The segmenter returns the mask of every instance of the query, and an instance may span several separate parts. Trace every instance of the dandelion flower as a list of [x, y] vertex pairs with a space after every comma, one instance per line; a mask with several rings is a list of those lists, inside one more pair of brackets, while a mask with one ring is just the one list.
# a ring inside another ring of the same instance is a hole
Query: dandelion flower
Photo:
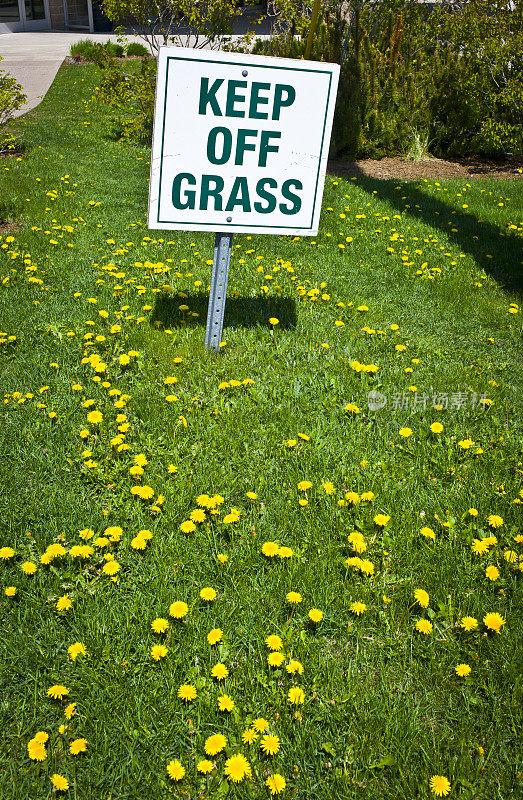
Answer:
[[412, 434], [413, 433], [412, 429], [411, 429], [407, 427], [403, 427], [399, 429], [399, 433], [402, 437], [407, 438], [409, 438]]
[[27, 745], [28, 755], [30, 759], [38, 761], [42, 761], [46, 760], [47, 756], [47, 752], [45, 746], [45, 741], [37, 739], [38, 733], [34, 738], [29, 741]]
[[279, 752], [280, 748], [280, 739], [276, 736], [271, 734], [267, 734], [262, 737], [260, 744], [260, 748], [268, 755], [273, 755]]
[[267, 557], [273, 557], [277, 555], [279, 551], [279, 546], [276, 542], [267, 541], [262, 546], [262, 553]]
[[69, 748], [69, 752], [73, 755], [77, 755], [83, 752], [87, 752], [87, 740], [83, 738], [79, 738], [72, 741]]
[[185, 775], [185, 769], [182, 765], [179, 760], [173, 760], [168, 763], [167, 767], [167, 771], [169, 776], [172, 780], [177, 781], [181, 780]]
[[416, 622], [415, 627], [417, 631], [425, 635], [427, 635], [431, 633], [433, 629], [433, 626], [431, 622], [425, 619], [421, 619]]
[[323, 617], [323, 612], [317, 608], [313, 608], [308, 612], [308, 616], [311, 621], [316, 624], [322, 621]]
[[450, 783], [446, 777], [438, 775], [433, 775], [429, 781], [429, 785], [432, 793], [438, 797], [444, 796], [448, 795], [451, 789]]
[[217, 594], [215, 589], [211, 587], [204, 587], [200, 592], [200, 599], [207, 601], [212, 601], [216, 598], [216, 594]]
[[464, 663], [463, 663], [456, 666], [455, 669], [456, 674], [460, 677], [467, 677], [469, 674], [470, 676], [471, 668], [468, 664]]
[[219, 663], [212, 667], [211, 675], [218, 680], [222, 680], [229, 676], [229, 672], [226, 666], [222, 663]]
[[421, 535], [428, 539], [434, 539], [436, 538], [435, 533], [431, 528], [427, 527], [422, 527], [420, 531]]
[[154, 660], [157, 661], [166, 656], [168, 652], [168, 648], [162, 644], [155, 644], [151, 649], [151, 655]]
[[225, 711], [230, 712], [232, 711], [235, 705], [234, 701], [227, 695], [222, 695], [218, 697], [218, 706], [221, 711]]
[[390, 520], [390, 516], [383, 514], [377, 514], [374, 518], [374, 522], [377, 526], [381, 527], [385, 527]]
[[169, 610], [169, 615], [176, 619], [180, 619], [186, 616], [188, 612], [188, 606], [185, 602], [181, 601], [175, 601], [170, 605]]
[[271, 634], [266, 638], [265, 642], [268, 648], [272, 650], [281, 650], [283, 647], [283, 642], [280, 636], [275, 634]]
[[207, 774], [211, 772], [214, 768], [213, 762], [207, 759], [203, 759], [198, 762], [196, 767], [197, 771], [203, 774]]
[[197, 691], [195, 687], [188, 684], [184, 684], [179, 687], [177, 694], [178, 698], [186, 702], [190, 702], [197, 698]]
[[284, 657], [282, 653], [277, 651], [273, 651], [268, 654], [267, 659], [269, 666], [276, 667], [280, 667], [284, 660]]
[[437, 434], [442, 432], [443, 430], [443, 425], [439, 422], [435, 422], [430, 425], [430, 431]]
[[120, 571], [121, 566], [116, 560], [109, 561], [103, 566], [102, 571], [107, 575], [111, 577], [116, 575]]
[[483, 622], [488, 629], [499, 633], [502, 626], [507, 621], [497, 612], [488, 612], [483, 619]]
[[95, 410], [87, 414], [87, 421], [92, 424], [96, 424], [100, 423], [103, 419], [103, 416], [101, 412]]
[[349, 607], [350, 611], [358, 616], [360, 615], [367, 610], [367, 608], [366, 604], [357, 601], [352, 603]]
[[222, 639], [223, 635], [223, 631], [218, 628], [211, 630], [207, 635], [207, 640], [210, 645], [213, 645], [217, 643]]
[[414, 592], [414, 597], [417, 603], [423, 608], [427, 608], [429, 604], [429, 594], [425, 590], [421, 589], [416, 589]]
[[243, 754], [239, 753], [228, 758], [225, 762], [224, 773], [228, 778], [236, 783], [241, 782], [246, 777], [251, 777], [251, 768], [249, 763]]
[[69, 694], [69, 690], [66, 686], [62, 685], [52, 685], [47, 691], [47, 696], [52, 698], [61, 700], [65, 695]]
[[253, 721], [252, 726], [256, 732], [263, 733], [269, 729], [269, 725], [268, 721], [264, 718], [257, 718]]
[[67, 791], [69, 787], [68, 780], [63, 776], [56, 773], [51, 776], [51, 781], [56, 790], [63, 791]]
[[227, 744], [227, 739], [222, 733], [218, 733], [207, 737], [204, 748], [207, 755], [214, 756], [221, 752], [225, 748]]
[[191, 520], [186, 520], [180, 524], [180, 529], [182, 533], [191, 533], [195, 531], [196, 527], [195, 523]]
[[286, 670], [288, 674], [293, 674], [297, 673], [301, 675], [304, 670], [303, 665], [299, 661], [292, 659], [286, 666]]
[[28, 561], [27, 561], [22, 564], [21, 563], [21, 568], [24, 573], [25, 574], [29, 576], [34, 575], [37, 570], [37, 566], [34, 562]]
[[71, 660], [75, 661], [78, 655], [86, 655], [86, 649], [85, 645], [81, 642], [76, 642], [68, 647], [68, 653]]
[[293, 556], [294, 552], [291, 548], [286, 546], [283, 546], [279, 548], [278, 552], [278, 556], [281, 558], [290, 558]]
[[245, 744], [253, 744], [258, 737], [258, 733], [253, 729], [251, 728], [244, 731], [242, 735], [242, 742]]
[[269, 776], [264, 784], [270, 789], [271, 795], [279, 794], [285, 789], [286, 785], [286, 780], [282, 775], [278, 773], [274, 773]]
[[503, 526], [503, 519], [501, 516], [497, 515], [490, 515], [488, 518], [488, 523], [490, 527], [496, 529]]
[[476, 618], [469, 616], [464, 616], [460, 622], [460, 626], [467, 632], [474, 630], [478, 627], [478, 622]]
[[16, 594], [17, 589], [13, 586], [9, 586], [4, 589], [4, 594], [8, 597], [14, 597]]
[[15, 555], [15, 551], [10, 547], [1, 547], [0, 550], [0, 559], [5, 560], [7, 560], [11, 558]]
[[287, 593], [286, 598], [289, 603], [293, 604], [297, 604], [301, 602], [302, 601], [302, 597], [300, 593], [293, 591], [291, 591]]
[[312, 484], [311, 482], [307, 480], [302, 480], [304, 481], [300, 481], [297, 485], [297, 488], [301, 491], [306, 491], [311, 488], [312, 488]]
[[305, 696], [304, 692], [302, 688], [298, 686], [294, 686], [289, 689], [288, 695], [288, 699], [292, 704], [297, 705], [304, 703]]
[[485, 574], [488, 579], [492, 581], [496, 581], [499, 577], [500, 573], [496, 566], [490, 565], [485, 569]]

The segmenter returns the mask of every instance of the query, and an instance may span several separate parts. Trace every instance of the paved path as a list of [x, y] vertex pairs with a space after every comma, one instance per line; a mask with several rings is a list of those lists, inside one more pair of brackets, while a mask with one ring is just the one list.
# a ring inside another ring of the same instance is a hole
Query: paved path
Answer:
[[[10, 73], [23, 87], [28, 99], [26, 104], [14, 116], [20, 116], [39, 104], [51, 85], [65, 57], [69, 55], [71, 44], [84, 39], [90, 39], [94, 41], [105, 42], [109, 39], [116, 42], [116, 35], [105, 33], [56, 33], [44, 31], [42, 32], [0, 34], [0, 55], [4, 59], [0, 63], [0, 69]], [[138, 38], [133, 36], [127, 36], [128, 41]]]
[[[70, 48], [73, 43], [86, 39], [99, 42], [117, 41], [117, 35], [109, 33], [75, 33], [42, 31], [0, 34], [0, 55], [3, 59], [0, 63], [0, 69], [12, 75], [23, 87], [28, 99], [25, 105], [13, 116], [20, 116], [39, 104], [50, 87], [63, 61], [70, 53]], [[236, 36], [256, 26], [257, 37], [266, 38], [271, 27], [266, 19], [261, 25], [255, 26], [254, 21], [259, 11], [257, 7], [245, 9], [234, 26]], [[135, 40], [144, 44], [143, 40], [133, 35], [125, 35], [128, 42]]]

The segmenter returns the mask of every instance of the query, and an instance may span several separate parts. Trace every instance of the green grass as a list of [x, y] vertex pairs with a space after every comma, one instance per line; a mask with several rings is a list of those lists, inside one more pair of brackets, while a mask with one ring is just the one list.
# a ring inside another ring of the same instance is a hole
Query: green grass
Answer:
[[[2, 389], [0, 545], [16, 552], [0, 564], [2, 587], [17, 586], [14, 599], [1, 594], [2, 701], [0, 797], [35, 800], [55, 795], [50, 778], [56, 772], [69, 780], [68, 796], [80, 800], [183, 797], [267, 798], [266, 775], [279, 771], [288, 781], [283, 798], [428, 799], [431, 775], [447, 776], [453, 797], [487, 800], [516, 797], [521, 788], [521, 541], [522, 440], [521, 365], [522, 183], [495, 180], [408, 183], [327, 176], [320, 231], [316, 239], [236, 235], [222, 349], [216, 358], [203, 347], [213, 236], [146, 230], [148, 152], [110, 140], [112, 111], [87, 103], [99, 75], [94, 67], [63, 67], [44, 102], [13, 127], [24, 132], [25, 155], [0, 162], [0, 216], [21, 224], [0, 240], [0, 330], [17, 339], [0, 343]], [[53, 541], [71, 549], [87, 527], [99, 538], [108, 526], [121, 526], [124, 536], [83, 560], [67, 555], [42, 565], [39, 558]], [[254, 718], [265, 717], [282, 746], [271, 758], [240, 740]], [[201, 494], [222, 495], [225, 503], [190, 535], [179, 531]], [[279, 633], [287, 654], [303, 663], [303, 676], [268, 666], [265, 638]], [[375, 574], [369, 578], [346, 565], [351, 531], [363, 533]], [[195, 773], [207, 736], [223, 732], [229, 741], [208, 779]], [[252, 764], [253, 780], [230, 785], [223, 773], [226, 757], [242, 751]], [[146, 455], [142, 484], [154, 487], [153, 498], [142, 501], [131, 494], [133, 456]], [[222, 689], [236, 702], [232, 713], [217, 710], [218, 685], [209, 672], [221, 660], [230, 670]], [[27, 745], [39, 730], [49, 733], [44, 762], [29, 759]], [[260, 548], [268, 540], [293, 548], [291, 559], [265, 557]], [[483, 557], [472, 553], [471, 540], [495, 533], [498, 540]], [[497, 611], [506, 621], [499, 634], [486, 631], [483, 617]], [[366, 395], [375, 389], [389, 398], [385, 409], [369, 411]], [[190, 613], [180, 622], [167, 616], [173, 600], [187, 601]], [[457, 400], [461, 391], [463, 407], [433, 409], [435, 393]], [[306, 703], [295, 708], [285, 699], [292, 684], [302, 685]], [[183, 683], [195, 684], [199, 698], [185, 705], [176, 695]], [[166, 765], [179, 758], [187, 773], [178, 784], [168, 777]], [[121, 566], [115, 582], [101, 570], [109, 551]], [[87, 357], [95, 351], [107, 366], [98, 383]], [[371, 501], [341, 505], [347, 491], [375, 494]], [[123, 450], [110, 441], [119, 434], [117, 414], [127, 415]], [[157, 636], [150, 628], [156, 616], [170, 619], [169, 633]], [[58, 683], [70, 689], [63, 701], [47, 698], [47, 689]], [[143, 528], [154, 534], [143, 551], [130, 544]], [[412, 593], [419, 587], [430, 593], [429, 608], [418, 607]], [[210, 647], [205, 635], [216, 626], [224, 630], [223, 642]], [[465, 634], [459, 622], [466, 615], [477, 617], [478, 630]], [[150, 657], [151, 646], [164, 642], [169, 653], [157, 663]], [[66, 649], [79, 640], [88, 651], [72, 662]], [[424, 636], [413, 627], [420, 617], [432, 621], [433, 632]], [[69, 743], [85, 737], [88, 752], [71, 756]], [[74, 600], [71, 610], [58, 613], [55, 602], [66, 593]], [[315, 606], [325, 614], [318, 626], [308, 625], [308, 611]], [[24, 576], [20, 565], [29, 559], [39, 566], [34, 576]], [[218, 591], [213, 603], [198, 598], [205, 585]], [[291, 589], [304, 598], [293, 610], [285, 597]], [[379, 366], [377, 373], [355, 371], [354, 362]], [[241, 511], [238, 522], [223, 522], [231, 506]], [[469, 663], [471, 676], [459, 679], [454, 667]], [[97, 426], [85, 420], [94, 408], [104, 415]], [[502, 516], [503, 526], [489, 531], [490, 514]], [[488, 564], [500, 569], [496, 582], [484, 576]], [[349, 610], [355, 600], [368, 606], [359, 617]], [[373, 522], [376, 514], [391, 516], [383, 530]], [[117, 409], [112, 388], [129, 397]], [[64, 718], [64, 706], [77, 703], [72, 720]], [[423, 526], [434, 529], [434, 541], [419, 535]], [[428, 427], [437, 420], [445, 427], [438, 435]], [[457, 443], [469, 438], [476, 444], [466, 451]], [[253, 384], [220, 388], [232, 379]], [[304, 479], [313, 484], [305, 493], [296, 487]], [[118, 356], [136, 351], [123, 367]]]

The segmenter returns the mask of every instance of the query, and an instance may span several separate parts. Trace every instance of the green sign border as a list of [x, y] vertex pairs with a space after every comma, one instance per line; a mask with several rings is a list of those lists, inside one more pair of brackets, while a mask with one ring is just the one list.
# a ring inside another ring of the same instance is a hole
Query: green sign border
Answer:
[[[167, 62], [164, 105], [160, 165], [157, 217], [157, 224], [172, 224], [174, 220], [161, 220], [159, 215], [162, 184], [163, 159], [165, 130], [165, 121], [170, 65], [170, 61], [182, 61], [197, 62], [209, 64], [223, 64], [229, 66], [233, 63], [238, 66], [285, 70], [294, 72], [301, 71], [316, 73], [328, 76], [329, 80], [322, 134], [320, 154], [316, 179], [315, 192], [310, 224], [308, 227], [292, 225], [286, 226], [281, 225], [253, 224], [247, 223], [237, 224], [223, 222], [224, 230], [232, 230], [236, 227], [272, 228], [308, 231], [313, 228], [313, 224], [318, 192], [318, 184], [325, 140], [325, 133], [332, 83], [332, 72], [307, 68], [288, 67], [264, 64], [212, 60], [177, 56], [167, 56]], [[207, 223], [198, 221], [189, 221], [185, 220], [174, 221], [174, 224], [205, 225], [216, 229], [216, 225], [221, 223], [212, 222]]]

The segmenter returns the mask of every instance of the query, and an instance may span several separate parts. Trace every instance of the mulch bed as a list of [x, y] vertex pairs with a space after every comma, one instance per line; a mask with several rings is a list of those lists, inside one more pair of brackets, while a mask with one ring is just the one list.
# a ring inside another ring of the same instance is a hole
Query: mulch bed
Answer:
[[328, 162], [328, 169], [330, 173], [344, 177], [362, 176], [380, 179], [392, 179], [406, 181], [456, 179], [477, 179], [484, 178], [523, 179], [523, 159], [511, 159], [497, 160], [473, 156], [453, 159], [452, 161], [436, 158], [419, 161], [407, 160], [399, 156], [380, 159], [363, 159], [354, 161], [332, 160]]
[[[85, 59], [81, 56], [77, 57], [68, 56], [63, 60], [63, 65], [81, 65], [93, 65], [93, 61]], [[124, 56], [120, 57], [116, 56], [113, 57], [115, 61], [119, 62], [123, 62], [141, 60], [144, 58], [152, 58], [152, 56]]]
[[12, 221], [4, 221], [0, 220], [0, 235], [12, 233], [19, 230], [21, 226], [20, 222]]

